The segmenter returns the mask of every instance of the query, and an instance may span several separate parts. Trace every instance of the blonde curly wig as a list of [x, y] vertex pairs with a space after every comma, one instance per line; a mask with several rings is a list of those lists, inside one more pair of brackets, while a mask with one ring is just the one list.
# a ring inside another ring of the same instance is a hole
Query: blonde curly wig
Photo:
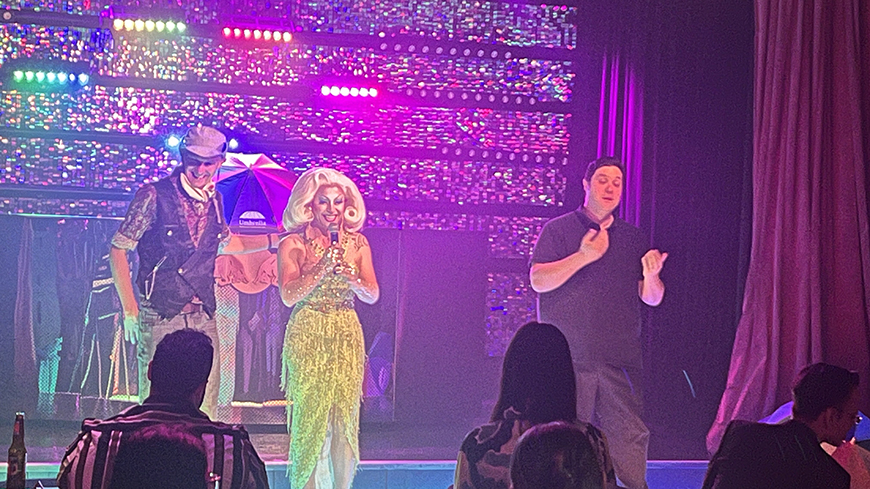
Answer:
[[334, 186], [340, 188], [344, 193], [346, 201], [343, 223], [344, 229], [349, 232], [357, 232], [362, 228], [366, 217], [365, 205], [361, 194], [355, 183], [342, 173], [330, 168], [311, 168], [303, 173], [295, 183], [283, 215], [283, 226], [287, 232], [297, 232], [313, 220], [313, 213], [310, 207], [319, 188], [325, 186]]

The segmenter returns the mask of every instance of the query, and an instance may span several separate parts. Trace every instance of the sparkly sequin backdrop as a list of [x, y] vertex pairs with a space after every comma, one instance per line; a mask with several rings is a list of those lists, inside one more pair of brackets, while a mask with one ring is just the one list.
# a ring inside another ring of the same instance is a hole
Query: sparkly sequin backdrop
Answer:
[[[422, 229], [487, 231], [490, 238], [488, 311], [486, 354], [501, 356], [514, 329], [534, 317], [534, 298], [527, 284], [525, 262], [541, 225], [565, 204], [567, 166], [572, 134], [573, 88], [577, 74], [577, 7], [553, 2], [454, 0], [278, 0], [112, 1], [79, 0], [0, 2], [0, 75], [4, 84], [0, 104], [0, 213], [119, 218], [138, 185], [165, 176], [179, 158], [165, 143], [194, 121], [217, 125], [241, 140], [243, 152], [263, 152], [296, 173], [314, 165], [332, 166], [350, 175], [360, 186], [370, 208], [368, 226]], [[26, 62], [87, 65], [90, 83], [73, 91], [27, 88], [10, 84], [10, 65]], [[113, 29], [114, 18], [183, 20], [187, 27], [183, 35], [153, 35], [143, 31]], [[222, 33], [225, 26], [293, 33], [293, 41], [281, 44], [227, 39]], [[381, 91], [376, 99], [321, 96], [321, 84], [368, 83]]]

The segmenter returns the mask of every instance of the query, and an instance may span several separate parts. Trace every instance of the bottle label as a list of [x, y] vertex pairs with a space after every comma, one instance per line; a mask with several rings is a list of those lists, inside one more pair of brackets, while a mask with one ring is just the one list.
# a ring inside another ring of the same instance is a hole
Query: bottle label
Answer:
[[10, 454], [8, 458], [7, 473], [7, 477], [13, 477], [23, 473], [24, 459], [14, 454]]

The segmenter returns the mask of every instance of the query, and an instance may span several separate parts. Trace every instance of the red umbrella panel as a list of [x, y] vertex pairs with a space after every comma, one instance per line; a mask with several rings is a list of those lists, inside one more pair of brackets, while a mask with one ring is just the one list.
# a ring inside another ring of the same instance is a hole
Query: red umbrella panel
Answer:
[[292, 172], [279, 165], [262, 153], [254, 154], [229, 153], [226, 160], [215, 177], [217, 188], [223, 196], [224, 214], [227, 221], [232, 227], [253, 228], [259, 227], [268, 228], [281, 227], [281, 218], [297, 176]]

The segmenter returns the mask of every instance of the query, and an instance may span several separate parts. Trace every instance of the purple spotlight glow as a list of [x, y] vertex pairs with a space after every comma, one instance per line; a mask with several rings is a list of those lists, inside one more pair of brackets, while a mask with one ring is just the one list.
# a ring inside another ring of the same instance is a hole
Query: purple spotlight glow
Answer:
[[348, 96], [350, 93], [350, 89], [347, 87], [341, 87], [340, 90], [340, 95], [344, 96]]
[[330, 94], [334, 96], [338, 96], [340, 93], [340, 88], [336, 86], [332, 86], [330, 89]]
[[330, 87], [325, 85], [323, 85], [320, 90], [322, 95], [326, 96], [330, 95]]

